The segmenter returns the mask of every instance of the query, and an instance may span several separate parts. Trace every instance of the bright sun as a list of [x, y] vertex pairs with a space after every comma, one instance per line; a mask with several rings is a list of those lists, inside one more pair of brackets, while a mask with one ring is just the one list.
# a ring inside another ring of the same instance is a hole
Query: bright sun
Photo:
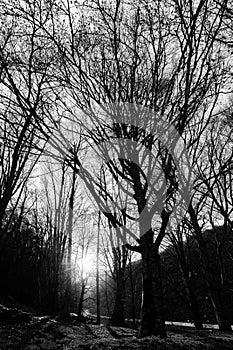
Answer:
[[83, 272], [86, 277], [90, 276], [90, 274], [94, 271], [95, 265], [95, 259], [94, 255], [88, 254], [83, 258], [82, 264], [83, 268]]

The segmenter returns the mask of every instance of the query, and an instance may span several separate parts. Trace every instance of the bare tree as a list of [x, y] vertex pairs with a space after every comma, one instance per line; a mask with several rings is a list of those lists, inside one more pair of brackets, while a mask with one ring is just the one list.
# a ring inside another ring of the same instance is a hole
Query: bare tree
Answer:
[[[34, 20], [38, 13], [37, 8], [27, 2], [21, 3], [15, 0], [6, 3], [2, 0], [0, 5], [2, 9], [1, 13], [0, 66], [0, 128], [1, 134], [0, 138], [1, 148], [0, 152], [1, 162], [1, 166], [0, 175], [1, 179], [0, 206], [0, 225], [2, 228], [2, 222], [9, 203], [13, 196], [20, 197], [22, 190], [36, 163], [47, 139], [47, 136], [42, 136], [42, 122], [44, 117], [49, 110], [51, 105], [51, 100], [52, 94], [47, 93], [49, 85], [53, 80], [51, 73], [51, 64], [54, 60], [56, 56], [54, 50], [50, 50], [47, 39], [43, 38], [42, 34], [36, 26]], [[4, 234], [2, 231], [0, 235], [0, 240], [4, 239]], [[48, 122], [47, 124], [46, 133], [49, 134]], [[46, 18], [45, 12], [41, 18]]]
[[96, 324], [99, 325], [101, 320], [100, 297], [100, 237], [101, 219], [101, 213], [99, 210], [98, 215], [98, 219], [97, 226], [98, 224], [97, 233], [97, 238], [96, 257], [96, 316], [97, 314]]
[[[227, 247], [230, 243], [229, 238], [229, 233], [232, 229], [232, 171], [231, 167], [232, 161], [232, 153], [231, 149], [232, 141], [229, 131], [230, 127], [225, 116], [221, 113], [212, 125], [211, 123], [206, 133], [206, 137], [202, 151], [202, 156], [196, 164], [196, 183], [193, 201], [189, 207], [190, 218], [203, 260], [203, 267], [207, 285], [217, 321], [221, 330], [231, 331], [231, 327], [228, 314], [228, 310], [225, 309], [225, 304], [227, 292], [231, 288], [228, 284], [229, 280], [226, 269], [226, 258], [229, 253]], [[205, 228], [207, 222], [213, 228], [208, 236]], [[213, 276], [213, 266], [215, 266], [214, 271], [214, 281], [210, 282]], [[214, 262], [213, 259], [213, 251], [215, 256]]]
[[7, 226], [10, 221], [10, 216], [7, 224], [6, 218], [6, 214], [10, 204], [15, 203], [12, 207], [12, 215], [14, 210], [19, 202], [27, 185], [29, 177], [30, 177], [41, 154], [34, 152], [34, 143], [36, 140], [35, 130], [33, 130], [33, 127], [24, 128], [25, 125], [18, 126], [11, 121], [1, 120], [1, 140], [0, 157], [1, 161], [0, 178], [0, 224], [1, 228], [0, 233], [0, 246], [2, 247], [7, 230]]
[[[96, 0], [92, 0], [87, 4], [72, 6], [70, 0], [58, 6], [54, 2], [46, 12], [45, 24], [28, 10], [29, 18], [35, 25], [54, 46], [54, 52], [58, 53], [59, 59], [54, 68], [58, 73], [58, 80], [64, 91], [56, 94], [57, 102], [66, 112], [66, 118], [74, 117], [86, 132], [85, 143], [94, 146], [99, 145], [100, 140], [119, 139], [131, 140], [137, 142], [140, 149], [144, 147], [150, 151], [154, 148], [167, 184], [165, 194], [164, 206], [160, 216], [156, 221], [156, 231], [152, 219], [154, 212], [150, 211], [149, 226], [145, 233], [145, 226], [141, 224], [137, 247], [129, 244], [127, 248], [140, 252], [142, 257], [143, 287], [142, 322], [139, 336], [154, 335], [166, 336], [163, 309], [159, 250], [166, 233], [167, 224], [170, 224], [178, 190], [177, 167], [171, 149], [177, 149], [177, 139], [165, 145], [153, 135], [159, 119], [173, 125], [189, 144], [189, 132], [192, 128], [199, 138], [202, 131], [198, 128], [202, 119], [209, 120], [216, 105], [221, 87], [224, 83], [221, 48], [216, 40], [220, 31], [227, 1], [220, 2], [213, 0], [191, 2], [171, 0], [169, 2], [148, 0], [137, 3], [118, 1], [108, 4]], [[122, 179], [131, 185], [130, 197], [134, 202], [134, 211], [141, 215], [147, 203], [148, 195], [148, 182], [142, 169], [131, 160], [119, 158], [107, 163], [108, 171], [119, 186]], [[139, 112], [140, 108], [129, 111], [125, 122], [114, 117], [114, 110], [105, 107], [105, 111], [114, 118], [101, 119], [93, 105], [101, 105], [105, 103], [117, 103], [121, 106], [129, 103], [151, 109], [155, 115]], [[94, 196], [105, 209], [105, 198], [112, 199], [107, 187], [99, 194], [100, 183], [88, 171], [79, 172]], [[124, 210], [128, 220], [133, 219], [128, 210], [131, 205]], [[132, 120], [135, 113], [139, 116], [136, 127]], [[83, 165], [79, 156], [76, 163], [78, 168]], [[107, 217], [119, 221], [113, 214], [107, 213]], [[55, 127], [58, 119], [51, 113]], [[99, 152], [103, 154], [106, 148], [99, 148]], [[82, 121], [78, 109], [82, 111]], [[122, 192], [129, 189], [123, 186]], [[121, 227], [117, 221], [116, 229]], [[67, 155], [72, 155], [67, 148]], [[164, 137], [168, 131], [165, 127]], [[126, 156], [129, 150], [124, 149]]]
[[[183, 300], [187, 301], [188, 306], [191, 311], [194, 324], [196, 329], [203, 329], [203, 325], [204, 317], [203, 313], [201, 309], [201, 299], [200, 290], [198, 290], [198, 281], [200, 284], [200, 279], [202, 275], [198, 264], [199, 262], [197, 257], [199, 257], [198, 245], [190, 229], [190, 225], [185, 219], [179, 226], [176, 231], [169, 234], [171, 243], [173, 248], [173, 254], [178, 264], [177, 268], [181, 271], [182, 277], [182, 284], [178, 286], [179, 290], [177, 294], [182, 295]], [[175, 285], [177, 286], [177, 281], [175, 280], [176, 276], [167, 276], [174, 288], [176, 288]], [[167, 262], [164, 262], [165, 267]], [[170, 255], [170, 249], [168, 253]], [[165, 257], [166, 260], [166, 254]]]
[[[226, 1], [221, 4], [215, 1], [200, 1], [194, 4], [183, 1], [171, 1], [167, 3], [144, 1], [138, 4], [129, 3], [125, 4], [120, 0], [113, 4], [106, 5], [94, 0], [77, 8], [84, 11], [80, 22], [75, 21], [75, 8], [71, 8], [69, 2], [61, 8], [66, 21], [63, 27], [65, 33], [63, 42], [54, 41], [60, 51], [64, 52], [63, 61], [64, 80], [70, 99], [88, 116], [87, 121], [97, 128], [94, 133], [89, 131], [90, 137], [96, 145], [101, 138], [108, 138], [109, 134], [116, 138], [121, 138], [133, 140], [151, 150], [157, 142], [157, 155], [167, 182], [166, 201], [159, 222], [160, 226], [157, 236], [152, 226], [145, 234], [142, 227], [138, 247], [128, 246], [142, 254], [143, 274], [143, 292], [142, 321], [140, 336], [152, 334], [165, 336], [162, 306], [162, 294], [159, 257], [159, 247], [166, 233], [166, 227], [169, 222], [178, 186], [174, 161], [167, 148], [147, 134], [142, 135], [141, 130], [145, 124], [145, 115], [141, 114], [141, 119], [137, 121], [139, 129], [133, 129], [130, 117], [126, 121], [127, 127], [113, 119], [103, 128], [104, 122], [97, 117], [92, 101], [97, 104], [110, 103], [136, 103], [150, 108], [162, 118], [172, 123], [181, 136], [189, 131], [189, 127], [195, 127], [202, 118], [209, 118], [216, 103], [221, 86], [221, 55], [217, 53], [219, 47], [215, 40], [221, 27]], [[133, 196], [139, 216], [145, 207], [147, 199], [147, 184], [139, 167], [127, 160], [121, 160], [117, 163], [108, 162], [110, 174], [116, 179], [122, 178], [131, 182], [133, 189]], [[96, 183], [90, 176], [87, 182], [93, 194]], [[53, 29], [56, 34], [59, 28], [54, 21]], [[150, 116], [151, 133], [153, 134], [153, 120]], [[67, 106], [70, 114], [72, 109]]]

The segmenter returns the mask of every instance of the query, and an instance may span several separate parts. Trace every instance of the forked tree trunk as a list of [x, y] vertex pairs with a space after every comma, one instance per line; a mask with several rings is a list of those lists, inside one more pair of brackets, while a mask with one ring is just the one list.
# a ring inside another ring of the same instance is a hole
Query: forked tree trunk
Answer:
[[153, 335], [162, 337], [166, 337], [165, 321], [163, 317], [163, 298], [160, 259], [158, 250], [155, 246], [153, 242], [153, 232], [154, 231], [150, 230], [141, 237], [142, 270], [143, 284], [142, 308], [141, 311], [141, 326], [139, 332], [139, 337], [144, 337]]

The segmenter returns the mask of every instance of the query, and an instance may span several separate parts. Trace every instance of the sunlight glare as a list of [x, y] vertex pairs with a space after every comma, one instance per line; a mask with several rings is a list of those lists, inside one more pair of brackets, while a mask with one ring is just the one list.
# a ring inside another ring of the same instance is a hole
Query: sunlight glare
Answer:
[[95, 258], [93, 254], [88, 254], [83, 258], [82, 263], [83, 273], [85, 277], [89, 277], [92, 273], [94, 271], [95, 263]]

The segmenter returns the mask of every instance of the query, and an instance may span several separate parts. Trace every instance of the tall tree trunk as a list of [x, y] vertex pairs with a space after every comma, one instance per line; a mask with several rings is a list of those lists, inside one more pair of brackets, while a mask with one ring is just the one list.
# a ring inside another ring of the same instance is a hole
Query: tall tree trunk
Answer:
[[115, 300], [113, 313], [111, 319], [111, 323], [112, 325], [120, 327], [120, 326], [124, 326], [124, 322], [125, 322], [124, 317], [124, 313], [125, 293], [125, 283], [124, 279], [125, 279], [124, 275], [120, 274], [117, 279], [116, 290]]
[[224, 305], [228, 305], [222, 296], [218, 296], [218, 300], [217, 301], [214, 295], [215, 295], [211, 289], [208, 282], [207, 281], [206, 285], [208, 292], [209, 299], [213, 308], [213, 310], [215, 315], [216, 321], [219, 327], [219, 330], [225, 332], [232, 332], [231, 323], [229, 317], [229, 310], [225, 308], [227, 307]]
[[100, 313], [100, 299], [99, 282], [99, 257], [100, 239], [100, 224], [101, 214], [99, 210], [98, 217], [98, 224], [97, 241], [97, 253], [96, 270], [96, 306], [97, 318], [96, 322], [98, 326], [100, 323], [101, 316]]
[[78, 313], [78, 319], [82, 320], [81, 319], [81, 317], [83, 312], [83, 308], [84, 298], [86, 286], [84, 279], [82, 279], [81, 290], [80, 296], [79, 300], [78, 309], [77, 315]]
[[228, 305], [228, 304], [223, 301], [221, 307], [217, 307], [217, 306], [213, 297], [212, 293], [209, 292], [208, 296], [214, 311], [215, 317], [219, 327], [219, 330], [225, 332], [232, 332], [231, 323], [229, 319], [229, 312], [226, 308], [225, 304]]
[[109, 302], [108, 298], [109, 300], [108, 293], [108, 278], [107, 271], [105, 271], [105, 294], [106, 306], [108, 314], [108, 317], [110, 317], [110, 313]]
[[127, 258], [128, 255], [126, 247], [124, 245], [121, 247], [116, 247], [118, 248], [113, 247], [114, 263], [114, 270], [116, 286], [116, 290], [114, 307], [113, 312], [111, 319], [111, 324], [115, 326], [124, 326], [124, 321], [125, 287], [125, 273]]
[[192, 289], [188, 287], [189, 298], [190, 302], [190, 306], [192, 314], [195, 327], [196, 330], [202, 330], [203, 328], [203, 318], [197, 298]]
[[130, 280], [131, 298], [131, 312], [133, 327], [136, 328], [136, 314], [135, 297], [135, 289], [133, 277], [132, 262], [132, 257], [130, 254], [129, 265], [129, 276]]
[[151, 336], [152, 335], [163, 337], [166, 337], [165, 321], [163, 317], [163, 297], [162, 284], [161, 273], [160, 258], [158, 250], [155, 246], [153, 242], [153, 232], [151, 228], [148, 232], [141, 237], [142, 268], [143, 286], [142, 306], [141, 313], [141, 326], [139, 332], [139, 337]]
[[73, 228], [74, 206], [75, 199], [76, 173], [76, 168], [73, 169], [72, 178], [71, 189], [69, 201], [68, 221], [67, 224], [68, 245], [67, 260], [67, 272], [66, 295], [66, 302], [65, 313], [72, 311], [71, 308], [72, 302], [71, 304], [72, 294], [72, 255], [73, 233]]
[[232, 331], [227, 310], [225, 310], [225, 303], [221, 295], [223, 287], [221, 283], [221, 289], [219, 293], [219, 303], [215, 302], [214, 294], [211, 288], [210, 284], [208, 280], [209, 271], [208, 270], [209, 266], [211, 266], [211, 262], [208, 257], [208, 250], [200, 227], [198, 222], [196, 213], [191, 202], [188, 209], [190, 216], [191, 220], [196, 236], [201, 255], [201, 262], [200, 260], [204, 280], [208, 293], [218, 325], [219, 325], [219, 330], [224, 331]]
[[219, 313], [218, 311], [219, 317], [219, 323], [218, 321], [219, 326], [219, 330], [225, 332], [232, 332], [231, 324], [229, 314], [229, 309], [228, 311], [229, 304], [224, 296], [222, 289], [221, 289], [218, 294], [219, 304]]

